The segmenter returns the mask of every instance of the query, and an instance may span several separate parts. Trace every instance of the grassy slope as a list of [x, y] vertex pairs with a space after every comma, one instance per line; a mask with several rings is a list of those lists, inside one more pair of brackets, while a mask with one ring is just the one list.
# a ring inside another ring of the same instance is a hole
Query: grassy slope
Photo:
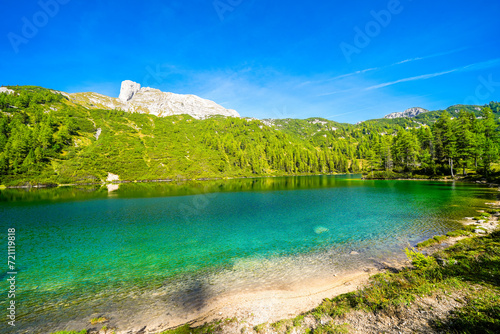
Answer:
[[[46, 164], [43, 169], [20, 175], [3, 176], [3, 182], [8, 185], [26, 182], [37, 183], [51, 183], [98, 182], [106, 178], [108, 172], [118, 174], [122, 180], [133, 180], [187, 178], [227, 177], [298, 174], [297, 171], [271, 168], [267, 163], [271, 158], [266, 149], [273, 147], [282, 155], [306, 151], [310, 154], [315, 154], [318, 149], [314, 144], [301, 138], [264, 125], [260, 120], [247, 120], [235, 118], [215, 117], [201, 121], [185, 115], [160, 118], [152, 115], [126, 113], [119, 111], [92, 109], [87, 109], [66, 100], [44, 106], [45, 110], [56, 109], [50, 112], [54, 118], [61, 119], [68, 115], [75, 121], [78, 131], [73, 137], [73, 145], [65, 147], [60, 156], [50, 158], [50, 163]], [[102, 129], [99, 138], [95, 136], [97, 129]], [[255, 165], [260, 165], [257, 171]], [[240, 151], [244, 157], [239, 156]]]

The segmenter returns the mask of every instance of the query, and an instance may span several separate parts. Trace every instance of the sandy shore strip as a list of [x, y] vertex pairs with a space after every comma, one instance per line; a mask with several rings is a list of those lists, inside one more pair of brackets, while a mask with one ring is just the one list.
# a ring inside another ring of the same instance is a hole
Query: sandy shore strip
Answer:
[[[341, 273], [325, 278], [310, 279], [299, 282], [249, 291], [219, 295], [206, 301], [203, 307], [196, 310], [191, 310], [182, 316], [177, 316], [173, 314], [167, 314], [159, 308], [155, 308], [155, 315], [148, 312], [141, 314], [136, 314], [127, 321], [114, 321], [116, 315], [109, 314], [108, 328], [118, 328], [115, 334], [133, 334], [137, 333], [146, 334], [159, 333], [165, 330], [188, 324], [194, 327], [216, 320], [235, 318], [250, 328], [260, 324], [295, 317], [316, 307], [326, 298], [331, 298], [335, 296], [357, 290], [367, 283], [371, 275], [388, 269], [393, 270], [409, 263], [396, 259], [374, 265], [367, 265], [357, 270]], [[72, 328], [78, 328], [75, 323]]]

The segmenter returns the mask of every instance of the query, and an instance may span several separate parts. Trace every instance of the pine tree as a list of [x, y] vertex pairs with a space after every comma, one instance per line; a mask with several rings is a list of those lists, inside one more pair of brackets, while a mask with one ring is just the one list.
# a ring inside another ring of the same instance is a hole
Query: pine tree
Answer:
[[374, 170], [376, 168], [377, 162], [377, 156], [373, 149], [369, 149], [366, 153], [366, 157], [368, 165], [368, 169], [371, 173], [373, 178]]
[[394, 140], [393, 149], [396, 162], [401, 167], [407, 172], [412, 170], [416, 163], [416, 158], [419, 150], [418, 141], [416, 137], [412, 132], [404, 130], [399, 131]]
[[483, 150], [483, 146], [482, 144], [484, 140], [484, 135], [483, 124], [480, 119], [476, 119], [474, 115], [472, 115], [471, 120], [472, 139], [471, 146], [472, 144], [471, 150], [471, 154], [474, 161], [474, 167], [477, 174], [479, 171], [478, 166], [478, 162], [481, 158]]
[[445, 110], [435, 124], [433, 128], [433, 133], [435, 138], [436, 146], [436, 151], [438, 160], [444, 165], [448, 164], [450, 171], [451, 176], [454, 177], [454, 160], [457, 154], [456, 149], [456, 139], [455, 134], [453, 130], [452, 122], [450, 114]]
[[482, 147], [482, 159], [484, 171], [484, 175], [488, 176], [491, 170], [491, 163], [498, 160], [498, 136], [496, 131], [497, 127], [492, 110], [488, 107], [482, 109], [483, 136]]
[[391, 148], [391, 144], [392, 138], [389, 136], [384, 136], [381, 138], [380, 145], [380, 151], [379, 153], [381, 160], [383, 168], [387, 171], [392, 169], [393, 168], [393, 164]]
[[468, 162], [471, 158], [473, 154], [473, 144], [472, 146], [473, 137], [471, 119], [470, 115], [466, 111], [461, 110], [458, 118], [455, 122], [455, 126], [454, 128], [455, 132], [457, 156], [461, 165], [463, 169], [463, 175], [466, 176], [466, 170]]

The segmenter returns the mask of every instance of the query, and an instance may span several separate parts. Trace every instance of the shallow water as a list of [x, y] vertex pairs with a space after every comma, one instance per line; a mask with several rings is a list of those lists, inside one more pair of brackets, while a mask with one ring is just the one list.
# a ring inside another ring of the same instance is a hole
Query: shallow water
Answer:
[[[496, 198], [497, 190], [471, 184], [418, 181], [365, 181], [355, 175], [246, 179], [196, 182], [144, 184], [121, 184], [118, 190], [110, 191], [106, 188], [67, 188], [32, 190], [4, 190], [0, 192], [0, 211], [2, 234], [2, 244], [6, 245], [6, 228], [16, 227], [17, 245], [17, 332], [35, 332], [64, 327], [70, 321], [86, 321], [96, 315], [110, 315], [129, 319], [139, 312], [180, 315], [204, 308], [212, 297], [235, 292], [282, 288], [305, 281], [339, 273], [402, 254], [401, 249], [460, 226], [458, 221]], [[3, 278], [0, 291], [7, 291], [7, 284]], [[0, 309], [5, 309], [7, 300], [0, 299]]]

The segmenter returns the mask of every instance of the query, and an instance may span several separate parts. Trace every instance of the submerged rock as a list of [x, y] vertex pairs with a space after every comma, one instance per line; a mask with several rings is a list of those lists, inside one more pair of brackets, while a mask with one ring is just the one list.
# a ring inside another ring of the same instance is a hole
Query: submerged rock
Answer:
[[314, 232], [317, 234], [321, 234], [329, 231], [329, 229], [325, 227], [321, 226], [318, 226], [314, 228]]

